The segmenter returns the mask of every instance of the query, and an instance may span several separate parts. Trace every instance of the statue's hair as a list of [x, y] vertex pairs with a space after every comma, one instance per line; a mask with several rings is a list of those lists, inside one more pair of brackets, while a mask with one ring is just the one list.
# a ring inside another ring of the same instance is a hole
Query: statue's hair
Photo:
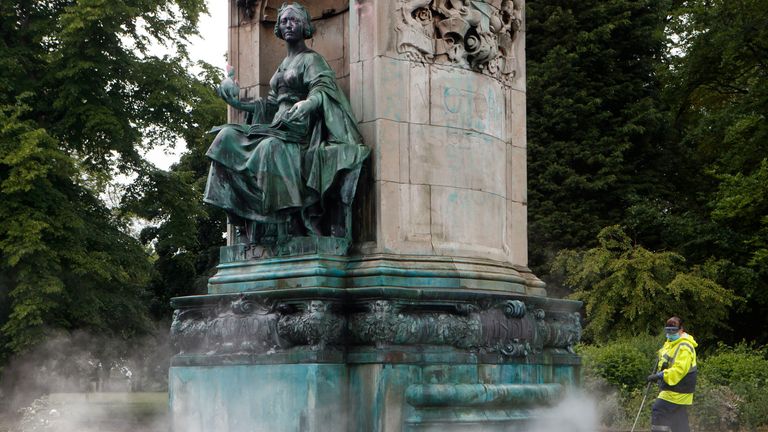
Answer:
[[311, 21], [311, 17], [307, 9], [299, 3], [295, 2], [291, 4], [283, 3], [279, 9], [277, 15], [277, 21], [274, 27], [274, 33], [278, 38], [283, 39], [279, 26], [281, 17], [284, 12], [290, 9], [293, 9], [299, 12], [303, 20], [303, 33], [304, 39], [310, 39], [313, 35], [315, 31], [315, 28]]

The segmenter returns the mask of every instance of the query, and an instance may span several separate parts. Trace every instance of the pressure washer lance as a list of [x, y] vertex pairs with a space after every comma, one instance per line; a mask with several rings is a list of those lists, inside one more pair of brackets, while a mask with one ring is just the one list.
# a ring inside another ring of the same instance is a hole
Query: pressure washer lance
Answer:
[[635, 419], [631, 429], [631, 432], [635, 432], [635, 427], [637, 423], [647, 397], [648, 392], [652, 384], [653, 383], [649, 382], [645, 390], [643, 398], [641, 402], [641, 404]]
[[[648, 382], [644, 394], [641, 404], [633, 424], [630, 432], [634, 432], [637, 423], [647, 397], [648, 392], [653, 382]], [[654, 365], [652, 370], [652, 374], [657, 372], [657, 365], [658, 361], [654, 360]], [[662, 370], [666, 367], [662, 366]]]

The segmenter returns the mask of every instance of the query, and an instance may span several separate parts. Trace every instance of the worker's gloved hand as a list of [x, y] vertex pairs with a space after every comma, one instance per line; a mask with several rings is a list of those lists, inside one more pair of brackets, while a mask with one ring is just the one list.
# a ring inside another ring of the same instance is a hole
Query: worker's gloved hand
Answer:
[[647, 377], [647, 382], [657, 382], [663, 379], [663, 371], [660, 371], [660, 372], [652, 374]]

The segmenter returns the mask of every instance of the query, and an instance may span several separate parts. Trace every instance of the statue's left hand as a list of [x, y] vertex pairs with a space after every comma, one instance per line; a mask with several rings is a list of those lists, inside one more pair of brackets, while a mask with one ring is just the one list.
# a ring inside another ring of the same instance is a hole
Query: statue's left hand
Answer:
[[288, 119], [298, 119], [306, 117], [314, 108], [314, 104], [309, 100], [304, 100], [297, 102], [291, 107], [287, 113]]

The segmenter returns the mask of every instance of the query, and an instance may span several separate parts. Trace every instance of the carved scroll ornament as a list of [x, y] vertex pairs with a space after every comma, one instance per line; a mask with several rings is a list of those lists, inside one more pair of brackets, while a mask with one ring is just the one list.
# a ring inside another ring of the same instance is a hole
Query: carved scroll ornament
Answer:
[[397, 52], [413, 61], [430, 62], [450, 64], [483, 73], [508, 83], [516, 76], [517, 60], [514, 54], [514, 48], [519, 41], [523, 23], [523, 0], [398, 0], [397, 11]]

